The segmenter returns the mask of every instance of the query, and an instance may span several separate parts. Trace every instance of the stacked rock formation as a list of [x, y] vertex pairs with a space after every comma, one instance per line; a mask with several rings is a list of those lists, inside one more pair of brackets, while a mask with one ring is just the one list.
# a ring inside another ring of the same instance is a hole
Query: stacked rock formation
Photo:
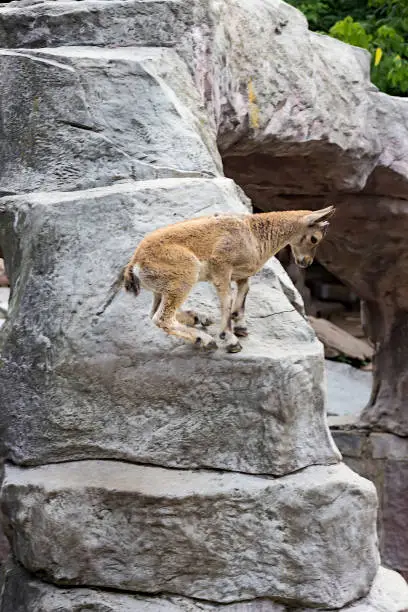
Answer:
[[[241, 354], [231, 355], [221, 351], [208, 356], [155, 330], [148, 317], [150, 296], [143, 292], [137, 300], [123, 293], [107, 306], [109, 288], [140, 238], [153, 228], [195, 215], [247, 211], [249, 202], [232, 180], [223, 177], [219, 148], [257, 130], [259, 111], [255, 93], [261, 73], [259, 53], [252, 56], [264, 38], [293, 36], [287, 20], [305, 27], [297, 12], [279, 1], [100, 0], [27, 2], [23, 0], [0, 9], [0, 56], [2, 148], [0, 152], [0, 243], [12, 289], [8, 321], [2, 327], [0, 382], [2, 390], [1, 435], [5, 472], [0, 499], [14, 558], [7, 565], [2, 593], [2, 612], [118, 611], [131, 612], [222, 610], [229, 612], [279, 612], [309, 608], [400, 612], [408, 603], [408, 587], [400, 576], [379, 567], [376, 528], [377, 496], [373, 485], [344, 466], [325, 422], [323, 349], [305, 320], [299, 296], [276, 260], [254, 281], [248, 302], [250, 336]], [[212, 289], [204, 285], [190, 299], [196, 308], [209, 311], [216, 307]]]
[[[408, 531], [405, 526], [408, 512], [408, 413], [406, 402], [408, 387], [408, 252], [406, 239], [408, 228], [408, 99], [388, 96], [370, 83], [370, 55], [363, 50], [308, 31], [304, 17], [280, 3], [273, 2], [279, 17], [268, 28], [266, 20], [258, 21], [256, 42], [241, 43], [247, 53], [239, 52], [240, 68], [252, 77], [253, 88], [257, 95], [257, 130], [247, 133], [242, 120], [235, 125], [233, 131], [237, 138], [231, 136], [231, 123], [243, 107], [233, 82], [234, 94], [227, 97], [230, 103], [223, 106], [223, 133], [218, 137], [226, 174], [236, 180], [260, 210], [320, 208], [330, 203], [336, 203], [337, 212], [328, 235], [318, 252], [319, 260], [362, 299], [365, 327], [375, 349], [373, 385], [371, 397], [354, 432], [341, 431], [335, 438], [349, 465], [361, 474], [374, 480], [380, 488], [381, 513], [379, 522], [381, 551], [386, 563], [408, 577]], [[234, 33], [240, 32], [241, 23], [232, 19], [230, 27]]]

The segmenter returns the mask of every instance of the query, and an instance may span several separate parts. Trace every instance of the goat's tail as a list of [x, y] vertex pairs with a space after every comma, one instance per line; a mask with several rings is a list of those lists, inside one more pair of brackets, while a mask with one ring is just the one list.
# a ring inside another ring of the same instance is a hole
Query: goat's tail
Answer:
[[137, 296], [139, 295], [141, 286], [139, 277], [137, 275], [134, 270], [134, 263], [130, 262], [123, 270], [123, 280], [126, 291], [132, 292]]
[[140, 291], [140, 281], [137, 275], [134, 274], [133, 268], [133, 264], [129, 264], [122, 268], [118, 276], [111, 286], [107, 297], [104, 303], [100, 307], [96, 313], [96, 317], [98, 317], [105, 312], [105, 311], [112, 302], [122, 287], [123, 285], [127, 291], [133, 291], [137, 297]]

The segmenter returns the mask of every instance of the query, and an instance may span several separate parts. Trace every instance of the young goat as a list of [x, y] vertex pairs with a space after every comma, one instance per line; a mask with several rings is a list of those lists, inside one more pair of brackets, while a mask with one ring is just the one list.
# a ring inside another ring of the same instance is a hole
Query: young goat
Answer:
[[[330, 206], [318, 211], [292, 211], [242, 215], [226, 215], [203, 217], [177, 223], [154, 231], [142, 240], [122, 274], [126, 290], [138, 295], [141, 285], [153, 293], [153, 302], [150, 316], [155, 324], [165, 332], [182, 338], [206, 349], [216, 349], [217, 345], [214, 339], [202, 329], [194, 329], [194, 325], [209, 326], [213, 321], [192, 311], [184, 311], [180, 309], [194, 285], [200, 281], [211, 281], [216, 289], [221, 305], [221, 323], [220, 338], [226, 340], [227, 352], [239, 352], [242, 348], [237, 337], [248, 336], [245, 318], [245, 302], [249, 287], [249, 278], [261, 269], [268, 260], [289, 243], [298, 266], [307, 268], [313, 261], [316, 249], [323, 237], [329, 224], [327, 220], [334, 212], [334, 207]], [[231, 280], [237, 283], [237, 293], [234, 301], [231, 290]]]

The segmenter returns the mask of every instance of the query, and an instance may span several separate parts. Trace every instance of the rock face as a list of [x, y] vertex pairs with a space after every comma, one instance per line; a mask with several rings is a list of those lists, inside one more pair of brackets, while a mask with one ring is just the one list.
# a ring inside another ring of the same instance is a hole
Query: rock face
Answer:
[[[195, 601], [176, 596], [159, 596], [125, 595], [80, 588], [76, 589], [65, 589], [55, 587], [32, 578], [20, 568], [10, 565], [7, 570], [2, 612], [82, 612], [86, 610], [90, 612], [239, 612], [293, 612], [293, 608], [262, 598], [249, 602], [234, 603], [221, 605]], [[404, 580], [394, 572], [380, 568], [368, 596], [355, 604], [342, 608], [341, 612], [402, 612], [407, 603], [408, 587]], [[295, 612], [314, 612], [311, 608], [297, 608]]]
[[[351, 89], [350, 67], [358, 66], [357, 92], [368, 88], [365, 54], [349, 50], [342, 60], [343, 45], [309, 34], [303, 16], [279, 0], [135, 1], [24, 1], [0, 8], [0, 44], [11, 48], [0, 51], [1, 102], [0, 199], [0, 248], [11, 283], [10, 311], [1, 333], [1, 435], [7, 474], [1, 493], [9, 540], [21, 569], [7, 572], [2, 604], [4, 612], [37, 612], [97, 610], [187, 611], [225, 609], [229, 612], [285, 612], [285, 608], [349, 609], [354, 600], [374, 611], [402, 612], [405, 586], [396, 580], [382, 596], [383, 574], [374, 582], [379, 563], [375, 525], [377, 499], [373, 486], [343, 466], [325, 421], [323, 350], [305, 319], [300, 298], [277, 261], [272, 261], [254, 281], [248, 301], [250, 335], [241, 354], [205, 354], [158, 331], [149, 320], [149, 295], [144, 291], [137, 299], [120, 292], [112, 302], [111, 286], [142, 236], [158, 226], [205, 214], [248, 212], [249, 202], [232, 180], [223, 177], [221, 155], [231, 175], [237, 158], [262, 168], [261, 150], [271, 158], [288, 154], [291, 144], [294, 160], [313, 158], [310, 142], [319, 141], [318, 155], [339, 168], [330, 175], [338, 189], [363, 185], [367, 175], [383, 162], [382, 142], [353, 135], [353, 121], [360, 123], [364, 107], [351, 119], [354, 96], [341, 103], [340, 89]], [[290, 120], [296, 98], [287, 98], [295, 79], [299, 109], [312, 107], [311, 75], [319, 75], [315, 85], [329, 91], [312, 126]], [[204, 286], [191, 295], [191, 305], [211, 315], [218, 308], [210, 287]], [[318, 184], [312, 163], [305, 169], [312, 182]], [[286, 71], [291, 60], [297, 68], [290, 76]], [[387, 159], [391, 175], [398, 167]], [[311, 65], [304, 52], [311, 52], [315, 63]], [[278, 175], [271, 164], [270, 180]]]
[[[0, 11], [0, 45], [28, 50], [2, 53], [2, 81], [7, 92], [3, 99], [3, 129], [8, 141], [3, 146], [0, 183], [3, 193], [21, 190], [88, 187], [109, 183], [117, 177], [155, 178], [186, 170], [220, 172], [220, 161], [214, 145], [216, 136], [226, 172], [241, 185], [259, 208], [317, 207], [333, 196], [340, 209], [331, 234], [321, 251], [321, 260], [365, 300], [373, 339], [378, 349], [373, 397], [362, 419], [365, 425], [408, 436], [408, 423], [405, 408], [405, 381], [407, 357], [403, 339], [408, 318], [405, 238], [408, 189], [407, 135], [408, 100], [380, 94], [369, 80], [370, 61], [367, 52], [308, 31], [304, 16], [280, 0], [230, 0], [197, 2], [114, 0], [104, 4], [95, 0], [48, 2], [11, 2]], [[208, 124], [212, 138], [195, 139], [186, 112], [183, 124], [166, 123], [182, 108], [192, 109], [190, 96], [196, 97], [194, 114], [205, 105], [210, 114], [195, 125]], [[164, 83], [188, 82], [190, 86], [173, 89], [179, 102], [170, 101]], [[65, 143], [63, 172], [59, 164], [58, 142]], [[47, 91], [50, 74], [56, 91]], [[99, 49], [94, 46], [127, 47], [123, 49]], [[165, 119], [163, 125], [157, 120], [158, 110]], [[163, 139], [153, 126], [163, 127]], [[149, 47], [149, 59], [144, 54], [143, 47]], [[112, 66], [104, 73], [106, 62]]]
[[5, 86], [1, 112], [6, 143], [0, 153], [0, 193], [16, 193], [27, 191], [62, 189], [66, 190], [86, 188], [110, 184], [122, 179], [150, 179], [194, 173], [219, 174], [221, 165], [213, 137], [199, 138], [205, 131], [201, 126], [204, 121], [197, 93], [185, 64], [172, 49], [102, 49], [70, 47], [24, 52], [0, 51], [0, 79]]
[[[297, 474], [277, 479], [258, 478], [241, 474], [215, 474], [211, 472], [172, 471], [144, 466], [127, 466], [117, 462], [87, 461], [27, 469], [8, 466], [2, 490], [3, 507], [12, 528], [12, 545], [15, 556], [25, 567], [53, 582], [65, 584], [87, 584], [111, 588], [154, 593], [165, 591], [213, 601], [224, 602], [262, 597], [281, 598], [290, 603], [301, 601], [313, 606], [338, 607], [366, 594], [377, 571], [377, 556], [375, 524], [377, 499], [373, 485], [341, 465], [333, 467], [311, 467]], [[74, 522], [66, 522], [67, 516], [76, 516], [78, 507], [82, 509]]]
[[[248, 308], [252, 333], [242, 353], [233, 357], [220, 350], [212, 357], [163, 334], [149, 319], [151, 296], [145, 291], [136, 299], [121, 292], [108, 309], [98, 317], [110, 287], [142, 236], [155, 227], [191, 216], [223, 211], [246, 212], [231, 180], [223, 179], [165, 179], [124, 183], [118, 186], [73, 193], [34, 194], [13, 198], [3, 198], [3, 211], [9, 222], [3, 224], [0, 238], [9, 261], [22, 262], [10, 272], [14, 286], [10, 307], [14, 316], [5, 327], [0, 377], [8, 398], [0, 419], [5, 455], [17, 463], [30, 464], [95, 457], [118, 458], [173, 467], [209, 467], [281, 475], [312, 464], [336, 463], [341, 458], [328, 433], [324, 404], [322, 348], [305, 320], [282, 291], [282, 284], [290, 286], [277, 261], [268, 267], [249, 293]], [[217, 301], [210, 287], [197, 292], [195, 305], [217, 317]]]
[[381, 509], [378, 518], [379, 541], [382, 560], [387, 566], [397, 570], [408, 580], [408, 536], [404, 519], [408, 506], [408, 441], [404, 438], [385, 433], [375, 433], [342, 427], [333, 427], [333, 434], [347, 464], [361, 475], [372, 480], [375, 484], [378, 492]]

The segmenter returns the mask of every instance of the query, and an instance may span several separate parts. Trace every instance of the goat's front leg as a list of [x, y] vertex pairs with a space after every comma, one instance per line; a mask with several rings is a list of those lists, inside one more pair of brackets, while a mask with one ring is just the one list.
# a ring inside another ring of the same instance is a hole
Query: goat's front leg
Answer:
[[242, 347], [238, 339], [234, 334], [232, 324], [232, 304], [231, 281], [231, 273], [222, 273], [213, 276], [212, 281], [216, 289], [220, 301], [221, 311], [220, 339], [225, 339], [227, 343], [226, 350], [232, 353], [241, 351]]
[[234, 304], [232, 310], [232, 318], [234, 322], [234, 334], [239, 337], [246, 337], [248, 334], [247, 326], [245, 316], [245, 305], [246, 299], [249, 289], [249, 278], [237, 280], [237, 293]]

